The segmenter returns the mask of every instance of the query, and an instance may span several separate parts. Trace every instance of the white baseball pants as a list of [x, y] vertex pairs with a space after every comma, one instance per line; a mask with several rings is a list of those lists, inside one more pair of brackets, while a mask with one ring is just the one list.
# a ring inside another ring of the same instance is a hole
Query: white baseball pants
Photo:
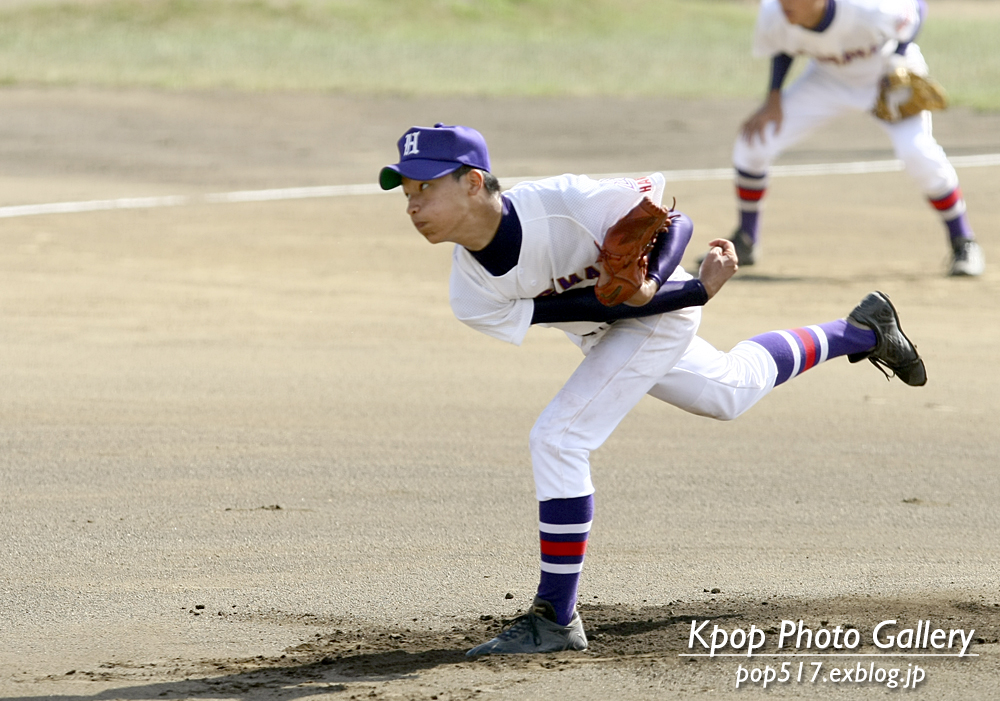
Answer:
[[647, 394], [692, 413], [728, 421], [745, 412], [773, 388], [778, 369], [770, 355], [755, 342], [742, 342], [727, 354], [695, 335], [701, 318], [701, 307], [694, 307], [663, 315], [616, 321], [602, 335], [584, 339], [581, 345], [586, 357], [538, 419], [529, 435], [537, 497], [540, 501], [585, 496], [593, 493], [589, 459], [590, 452], [602, 445], [631, 409]]
[[[811, 65], [782, 95], [783, 119], [780, 129], [776, 134], [774, 122], [768, 125], [763, 143], [756, 138], [749, 144], [741, 135], [737, 138], [733, 152], [733, 163], [737, 169], [755, 175], [764, 175], [780, 154], [834, 119], [849, 112], [871, 111], [877, 98], [877, 86], [861, 89], [846, 85]], [[945, 153], [933, 137], [931, 112], [924, 111], [919, 115], [891, 124], [873, 117], [890, 138], [896, 157], [902, 161], [907, 172], [927, 197], [936, 198], [951, 192], [958, 184], [958, 178]]]

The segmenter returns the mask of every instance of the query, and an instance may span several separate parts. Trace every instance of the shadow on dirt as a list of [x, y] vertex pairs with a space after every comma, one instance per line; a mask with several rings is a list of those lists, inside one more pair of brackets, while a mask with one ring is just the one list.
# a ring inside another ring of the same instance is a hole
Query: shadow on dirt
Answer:
[[692, 631], [704, 622], [703, 635], [709, 636], [714, 625], [730, 630], [755, 626], [768, 634], [767, 649], [774, 647], [782, 621], [795, 621], [811, 629], [856, 628], [862, 641], [856, 651], [875, 650], [870, 640], [873, 627], [881, 621], [896, 620], [898, 629], [925, 621], [930, 625], [975, 630], [971, 653], [978, 655], [977, 645], [996, 646], [1000, 624], [1000, 602], [873, 600], [869, 598], [846, 598], [830, 601], [764, 601], [706, 592], [704, 601], [674, 602], [668, 606], [633, 607], [621, 605], [583, 604], [579, 607], [591, 642], [588, 651], [535, 655], [467, 658], [464, 652], [473, 644], [494, 636], [509, 622], [486, 615], [477, 620], [458, 621], [448, 630], [377, 629], [345, 625], [345, 621], [317, 621], [317, 626], [333, 633], [317, 633], [315, 639], [288, 647], [282, 657], [221, 660], [176, 661], [171, 665], [104, 664], [96, 671], [77, 671], [37, 680], [51, 684], [71, 681], [74, 685], [90, 682], [102, 689], [91, 693], [10, 697], [7, 701], [69, 701], [154, 700], [175, 698], [248, 699], [293, 699], [332, 694], [378, 696], [372, 685], [419, 677], [427, 671], [467, 666], [466, 677], [478, 670], [525, 670], [595, 664], [624, 668], [654, 659], [671, 668], [689, 661], [691, 649]]
[[[324, 658], [300, 664], [277, 664], [278, 660], [255, 659], [211, 664], [216, 670], [216, 675], [209, 673], [206, 662], [199, 670], [196, 665], [183, 665], [168, 671], [161, 669], [157, 676], [170, 676], [176, 679], [136, 684], [135, 676], [145, 676], [134, 668], [112, 666], [99, 672], [74, 672], [73, 676], [79, 676], [96, 684], [111, 684], [112, 688], [89, 694], [44, 695], [13, 697], [4, 701], [87, 701], [187, 699], [254, 699], [269, 698], [294, 699], [348, 691], [350, 683], [393, 681], [417, 674], [422, 671], [468, 661], [462, 649], [430, 649], [416, 652], [393, 650]], [[225, 667], [229, 673], [219, 674], [219, 667]], [[127, 680], [133, 683], [122, 686]]]

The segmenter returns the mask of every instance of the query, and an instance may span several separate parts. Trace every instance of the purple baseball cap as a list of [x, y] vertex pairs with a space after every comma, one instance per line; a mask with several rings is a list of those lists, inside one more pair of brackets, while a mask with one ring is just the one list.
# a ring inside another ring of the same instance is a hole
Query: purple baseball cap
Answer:
[[432, 180], [452, 172], [465, 165], [489, 172], [490, 164], [487, 146], [484, 137], [476, 130], [466, 126], [447, 126], [438, 122], [434, 127], [411, 127], [397, 142], [400, 158], [399, 163], [386, 166], [381, 170], [379, 179], [382, 190], [390, 190], [400, 185], [403, 176], [416, 180]]

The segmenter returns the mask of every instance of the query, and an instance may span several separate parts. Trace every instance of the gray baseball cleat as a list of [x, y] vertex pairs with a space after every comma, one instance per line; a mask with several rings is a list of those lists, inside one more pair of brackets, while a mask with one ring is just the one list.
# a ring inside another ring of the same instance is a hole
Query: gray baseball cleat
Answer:
[[587, 641], [582, 622], [576, 610], [568, 626], [560, 626], [555, 621], [555, 613], [551, 603], [535, 597], [529, 612], [513, 620], [512, 625], [494, 638], [466, 652], [467, 657], [495, 654], [543, 653], [569, 650], [586, 650]]
[[985, 267], [985, 257], [982, 249], [976, 241], [971, 239], [964, 239], [954, 247], [952, 260], [949, 275], [958, 277], [979, 276], [983, 274]]
[[750, 235], [738, 228], [734, 233], [730, 240], [733, 242], [737, 256], [739, 265], [744, 266], [750, 266], [754, 265], [757, 257], [759, 257], [760, 251], [759, 243], [753, 240]]
[[905, 383], [912, 386], [923, 386], [926, 382], [926, 374], [924, 364], [915, 347], [902, 331], [897, 313], [887, 295], [878, 291], [868, 294], [848, 316], [848, 322], [873, 330], [876, 336], [876, 347], [870, 351], [847, 355], [850, 362], [855, 363], [867, 359], [885, 374], [887, 378], [891, 377], [885, 368], [890, 370]]
[[[738, 228], [729, 240], [733, 243], [738, 260], [739, 266], [753, 266], [760, 253], [760, 244], [752, 239], [750, 235]], [[697, 265], [700, 266], [705, 259], [704, 255], [697, 259]]]

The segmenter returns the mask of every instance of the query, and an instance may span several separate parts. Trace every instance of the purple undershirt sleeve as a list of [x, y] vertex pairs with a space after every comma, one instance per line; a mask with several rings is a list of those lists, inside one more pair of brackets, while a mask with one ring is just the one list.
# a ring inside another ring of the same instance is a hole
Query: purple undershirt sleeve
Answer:
[[692, 306], [702, 306], [709, 300], [704, 287], [698, 278], [685, 281], [669, 281], [663, 284], [650, 302], [640, 308], [622, 304], [609, 308], [597, 300], [592, 287], [580, 288], [563, 293], [535, 299], [531, 324], [589, 321], [594, 322], [610, 322], [621, 319], [656, 315]]
[[783, 53], [779, 53], [772, 57], [770, 88], [771, 91], [780, 90], [785, 80], [793, 60], [793, 56]]
[[681, 213], [676, 213], [667, 229], [658, 236], [648, 256], [648, 277], [654, 279], [660, 287], [669, 277], [679, 264], [693, 233], [693, 223], [688, 216]]

